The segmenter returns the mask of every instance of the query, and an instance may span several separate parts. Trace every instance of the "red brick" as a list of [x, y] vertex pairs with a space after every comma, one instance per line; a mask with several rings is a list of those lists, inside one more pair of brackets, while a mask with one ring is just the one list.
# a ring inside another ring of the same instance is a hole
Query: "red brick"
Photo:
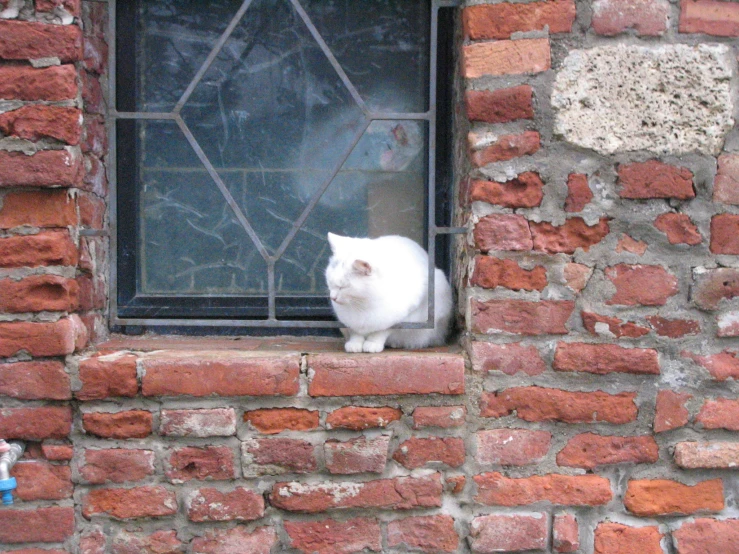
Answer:
[[76, 108], [61, 107], [32, 104], [0, 114], [0, 129], [5, 135], [33, 141], [37, 141], [44, 138], [55, 139], [71, 145], [79, 144], [81, 133], [82, 111]]
[[604, 436], [591, 433], [583, 433], [575, 436], [568, 441], [566, 445], [557, 455], [557, 464], [561, 466], [576, 467], [591, 470], [599, 466], [624, 463], [656, 463], [659, 458], [658, 445], [652, 436]]
[[587, 204], [593, 199], [593, 194], [589, 186], [587, 175], [581, 174], [570, 174], [567, 181], [568, 193], [564, 207], [566, 212], [581, 212]]
[[350, 554], [369, 550], [377, 552], [381, 551], [381, 530], [378, 520], [367, 518], [355, 518], [342, 522], [331, 519], [315, 521], [284, 521], [285, 530], [290, 538], [291, 546], [303, 553], [330, 554]]
[[324, 454], [326, 469], [333, 474], [352, 474], [368, 472], [375, 473], [382, 473], [385, 469], [390, 443], [390, 436], [380, 436], [376, 438], [368, 438], [363, 436], [341, 442], [336, 440], [329, 440], [324, 443]]
[[3, 36], [3, 41], [0, 45], [0, 58], [8, 60], [17, 60], [36, 59], [50, 57], [58, 57], [63, 63], [79, 61], [82, 59], [82, 36], [81, 29], [74, 25], [64, 26], [22, 21], [0, 20], [0, 36]]
[[705, 356], [700, 356], [687, 351], [682, 351], [681, 355], [690, 359], [702, 366], [710, 373], [711, 377], [719, 381], [724, 381], [728, 379], [739, 379], [739, 358], [735, 355], [738, 353], [731, 351], [726, 351], [711, 355]]
[[510, 208], [528, 208], [540, 206], [543, 196], [543, 182], [536, 172], [525, 172], [512, 179], [504, 182], [500, 182], [481, 180], [472, 180], [470, 184], [468, 202], [478, 201]]
[[78, 258], [78, 252], [67, 231], [44, 231], [34, 235], [22, 235], [0, 238], [0, 267], [9, 268], [45, 266], [49, 265], [72, 266], [76, 265]]
[[191, 554], [222, 554], [247, 552], [251, 554], [269, 554], [278, 542], [278, 538], [274, 529], [270, 527], [261, 527], [249, 532], [245, 527], [238, 526], [231, 529], [220, 529], [208, 531], [204, 537], [197, 537], [192, 540], [192, 547]]
[[548, 222], [529, 222], [533, 240], [533, 249], [551, 254], [562, 253], [572, 254], [579, 248], [586, 252], [593, 246], [601, 242], [610, 232], [608, 218], [601, 218], [598, 224], [589, 227], [582, 218], [576, 217], [567, 220], [563, 225], [555, 226]]
[[167, 436], [200, 437], [227, 436], [236, 435], [236, 416], [233, 408], [216, 408], [214, 409], [177, 410], [162, 410], [160, 416], [160, 425], [159, 434]]
[[234, 454], [230, 446], [207, 446], [202, 448], [192, 447], [175, 448], [169, 457], [168, 462], [169, 467], [165, 472], [167, 479], [174, 483], [181, 483], [192, 480], [225, 480], [234, 479], [236, 475], [234, 460]]
[[579, 531], [579, 526], [575, 515], [567, 513], [563, 513], [554, 515], [553, 522], [552, 545], [556, 553], [564, 553], [575, 552], [580, 548]]
[[82, 87], [82, 100], [86, 113], [105, 115], [106, 107], [103, 89], [98, 76], [83, 70], [80, 74]]
[[581, 315], [584, 327], [593, 335], [602, 336], [613, 336], [616, 338], [638, 338], [650, 333], [649, 329], [636, 324], [632, 322], [625, 322], [618, 318], [582, 311]]
[[70, 434], [72, 426], [72, 413], [71, 408], [58, 406], [36, 407], [6, 408], [0, 409], [0, 437], [7, 439], [16, 439], [37, 441], [47, 439], [64, 439]]
[[718, 157], [718, 170], [714, 180], [713, 201], [735, 205], [739, 204], [739, 154], [723, 154]]
[[739, 254], [739, 215], [731, 214], [721, 214], [712, 216], [710, 230], [711, 236], [709, 250], [715, 254], [720, 254], [735, 255]]
[[656, 410], [653, 428], [655, 433], [667, 431], [681, 427], [687, 424], [689, 419], [689, 413], [685, 405], [693, 396], [686, 393], [680, 393], [669, 390], [660, 390], [657, 395], [656, 404]]
[[451, 475], [447, 474], [445, 477], [445, 491], [453, 494], [457, 495], [463, 492], [466, 484], [466, 480], [467, 480], [465, 475]]
[[79, 468], [80, 475], [87, 484], [103, 484], [108, 482], [119, 483], [138, 481], [154, 474], [155, 468], [155, 454], [152, 450], [130, 449], [84, 449], [84, 461]]
[[540, 551], [546, 549], [548, 538], [548, 516], [544, 513], [524, 514], [502, 514], [479, 516], [472, 520], [470, 530], [470, 546], [473, 554], [491, 554], [499, 552], [514, 552], [534, 550]]
[[637, 420], [637, 407], [634, 401], [636, 393], [621, 393], [613, 395], [601, 391], [587, 392], [574, 392], [533, 386], [510, 388], [493, 394], [487, 393], [481, 397], [481, 417], [502, 417], [515, 411], [518, 418], [528, 421], [560, 421], [568, 423], [592, 423], [600, 421], [617, 424], [622, 424]]
[[551, 442], [551, 434], [547, 431], [542, 431], [523, 429], [495, 429], [476, 432], [477, 442], [477, 448], [476, 461], [480, 464], [489, 464], [509, 466], [518, 466], [534, 464], [540, 461], [548, 454]]
[[735, 37], [739, 35], [739, 6], [731, 2], [712, 0], [683, 0], [680, 4], [681, 10], [679, 24], [679, 33], [702, 33], [715, 36]]
[[533, 243], [529, 223], [523, 216], [511, 214], [493, 214], [481, 218], [473, 230], [475, 246], [484, 253], [491, 251], [523, 251], [533, 249]]
[[695, 335], [701, 332], [700, 324], [697, 320], [674, 319], [669, 319], [657, 315], [645, 317], [649, 323], [655, 330], [658, 336], [673, 338], [681, 338], [687, 335]]
[[4, 507], [0, 512], [0, 543], [11, 544], [30, 542], [54, 543], [65, 541], [75, 533], [75, 520], [74, 507], [68, 507], [45, 507], [33, 509], [15, 509]]
[[636, 240], [628, 235], [624, 234], [619, 240], [616, 247], [616, 252], [619, 253], [627, 252], [641, 256], [645, 253], [648, 248], [648, 244], [645, 242]]
[[70, 380], [65, 370], [64, 364], [56, 361], [34, 361], [32, 362], [24, 362], [0, 364], [0, 395], [26, 400], [67, 400], [71, 398]]
[[558, 371], [569, 371], [593, 373], [602, 375], [615, 372], [641, 374], [660, 374], [658, 352], [652, 349], [625, 348], [612, 344], [599, 344], [571, 343], [559, 342], [556, 349], [552, 368]]
[[546, 269], [542, 266], [536, 266], [530, 270], [520, 267], [516, 261], [508, 259], [502, 259], [486, 256], [477, 256], [475, 260], [475, 268], [471, 280], [471, 285], [487, 288], [503, 287], [513, 290], [542, 291], [547, 285]]
[[334, 482], [316, 483], [280, 482], [275, 484], [270, 495], [271, 504], [279, 509], [309, 513], [319, 513], [330, 509], [375, 508], [394, 510], [436, 507], [441, 507], [442, 484], [440, 475], [436, 473], [421, 477], [401, 477], [360, 482]]
[[0, 280], [0, 311], [11, 313], [18, 313], [48, 311], [54, 311], [71, 312], [78, 308], [79, 287], [77, 281], [54, 275], [33, 275], [20, 280], [6, 279]]
[[101, 412], [82, 413], [82, 425], [86, 433], [103, 438], [120, 439], [145, 438], [151, 434], [153, 417], [151, 412], [146, 410], [131, 410], [113, 413]]
[[106, 537], [101, 528], [95, 528], [92, 530], [80, 535], [80, 554], [107, 554], [106, 549]]
[[605, 276], [615, 285], [616, 293], [605, 303], [611, 305], [622, 305], [633, 306], [637, 305], [650, 306], [660, 306], [666, 304], [667, 300], [679, 292], [677, 278], [661, 266], [619, 264], [605, 269]]
[[102, 399], [110, 397], [135, 397], [138, 392], [138, 386], [136, 365], [137, 357], [131, 354], [116, 353], [111, 355], [97, 356], [80, 360], [79, 365], [79, 377], [82, 383], [81, 389], [76, 392], [76, 397], [83, 401]]
[[387, 352], [381, 354], [369, 356], [362, 354], [317, 354], [308, 356], [309, 372], [313, 373], [308, 392], [312, 397], [423, 394], [432, 393], [454, 395], [464, 393], [464, 358], [458, 354], [436, 353], [407, 353]]
[[521, 300], [491, 300], [484, 302], [472, 298], [471, 302], [472, 332], [489, 334], [498, 333], [507, 333], [521, 335], [565, 334], [569, 333], [566, 324], [574, 308], [574, 301], [542, 301], [536, 302]]
[[244, 412], [244, 420], [261, 433], [266, 434], [276, 434], [286, 430], [301, 431], [316, 429], [319, 425], [319, 412], [304, 409], [292, 408], [270, 408]]
[[622, 33], [633, 28], [638, 36], [662, 36], [667, 29], [667, 24], [670, 6], [667, 0], [596, 0], [593, 5], [592, 29], [600, 35], [612, 36]]
[[411, 517], [392, 521], [388, 524], [388, 544], [391, 548], [404, 545], [411, 550], [430, 553], [449, 552], [456, 552], [459, 542], [459, 537], [454, 527], [454, 519], [448, 515]]
[[696, 418], [696, 423], [702, 424], [705, 429], [724, 429], [732, 431], [739, 431], [739, 399], [719, 398], [713, 400], [706, 400]]
[[739, 269], [731, 268], [717, 268], [694, 273], [694, 284], [691, 288], [691, 300], [700, 308], [706, 310], [715, 310], [720, 304], [721, 300], [726, 299], [731, 299], [739, 296]]
[[332, 411], [326, 418], [326, 424], [328, 429], [343, 428], [357, 431], [372, 428], [384, 428], [395, 421], [399, 421], [402, 416], [402, 411], [396, 408], [384, 407], [361, 407], [349, 406]]
[[67, 190], [63, 189], [52, 189], [41, 191], [31, 191], [9, 192], [4, 196], [0, 210], [0, 228], [9, 229], [24, 225], [36, 227], [65, 227], [77, 224], [77, 216], [74, 202]]
[[317, 470], [317, 465], [314, 445], [306, 441], [290, 438], [274, 438], [270, 439], [247, 439], [242, 444], [242, 462], [244, 477], [258, 477], [264, 475], [277, 475], [287, 473], [310, 473]]
[[499, 344], [475, 341], [470, 343], [469, 352], [472, 369], [476, 371], [500, 371], [508, 375], [514, 375], [519, 372], [532, 376], [541, 374], [546, 370], [546, 366], [539, 352], [535, 346], [526, 346], [521, 343], [513, 343]]
[[52, 444], [45, 442], [41, 445], [42, 454], [44, 458], [50, 461], [68, 461], [72, 460], [74, 453], [73, 445], [67, 444]]
[[567, 287], [577, 293], [581, 292], [586, 286], [593, 272], [593, 268], [587, 266], [583, 264], [575, 263], [566, 263], [563, 269], [563, 276]]
[[497, 39], [509, 38], [513, 33], [520, 32], [540, 31], [547, 28], [550, 33], [570, 33], [576, 16], [575, 0], [546, 0], [526, 4], [510, 3], [485, 4], [466, 7], [463, 11], [463, 26], [466, 37], [472, 40]]
[[226, 493], [213, 488], [200, 488], [187, 498], [187, 514], [189, 520], [198, 522], [215, 521], [250, 521], [264, 517], [264, 500], [262, 495], [243, 487], [238, 487]]
[[606, 522], [598, 524], [595, 531], [595, 537], [594, 554], [632, 554], [636, 553], [643, 554], [664, 554], [660, 542], [664, 536], [656, 526], [641, 527], [637, 528], [615, 523]]
[[106, 197], [108, 190], [108, 184], [105, 166], [100, 160], [93, 156], [85, 156], [86, 164], [91, 168], [84, 173], [83, 182], [80, 186], [81, 190], [86, 190], [95, 194], [101, 197]]
[[673, 198], [685, 200], [695, 198], [695, 192], [693, 186], [693, 174], [689, 169], [665, 164], [655, 160], [645, 162], [622, 165], [618, 166], [618, 176], [621, 187], [620, 194], [621, 198], [634, 199]]
[[465, 463], [465, 447], [463, 439], [454, 437], [437, 437], [421, 438], [413, 437], [401, 443], [392, 458], [405, 467], [414, 469], [431, 464], [436, 464], [440, 463], [452, 467], [459, 467]]
[[44, 12], [51, 12], [58, 8], [63, 9], [71, 15], [78, 17], [80, 16], [81, 0], [36, 0], [35, 3], [37, 11]]
[[462, 76], [466, 78], [476, 78], [488, 75], [492, 76], [518, 74], [534, 74], [548, 70], [551, 66], [551, 57], [549, 40], [545, 38], [535, 39], [506, 40], [478, 43], [463, 46], [462, 61]]
[[417, 429], [429, 427], [450, 428], [459, 427], [465, 425], [466, 414], [466, 410], [465, 406], [441, 406], [437, 407], [429, 406], [430, 407], [419, 406], [413, 412], [413, 428]]
[[83, 42], [84, 68], [88, 71], [101, 75], [105, 73], [107, 69], [108, 48], [105, 39], [92, 36], [86, 36]]
[[105, 216], [107, 209], [105, 201], [92, 194], [81, 192], [78, 195], [78, 202], [80, 218], [80, 226], [99, 230], [104, 228]]
[[[54, 549], [52, 550], [36, 548], [31, 548], [27, 549], [23, 548], [25, 549], [15, 550], [12, 551], [13, 554], [69, 554], [69, 551], [65, 550], [60, 550]], [[0, 0], [0, 5], [2, 5], [2, 1]]]
[[573, 476], [557, 474], [538, 475], [524, 478], [508, 478], [497, 472], [493, 472], [474, 476], [478, 491], [475, 501], [486, 505], [503, 506], [513, 506], [526, 505], [544, 501], [557, 505], [590, 506], [604, 505], [610, 502], [613, 496], [608, 478], [595, 475], [577, 475]]
[[105, 515], [117, 519], [128, 519], [170, 516], [177, 513], [177, 502], [175, 493], [161, 486], [144, 486], [130, 489], [118, 488], [100, 488], [89, 491], [82, 499], [82, 515], [89, 520], [94, 515]]
[[699, 482], [692, 486], [666, 479], [642, 480], [629, 480], [624, 498], [624, 506], [633, 514], [643, 517], [650, 517], [673, 514], [688, 515], [701, 511], [721, 511], [724, 507], [723, 484], [721, 479], [716, 479]]
[[733, 519], [719, 520], [707, 518], [699, 518], [692, 521], [685, 521], [680, 528], [672, 533], [673, 541], [676, 546], [676, 554], [706, 554], [719, 553], [734, 554], [739, 543], [739, 519]]
[[470, 154], [472, 163], [475, 167], [481, 167], [491, 163], [501, 162], [536, 153], [540, 148], [540, 136], [538, 132], [534, 131], [526, 131], [521, 134], [509, 135], [501, 135], [494, 143]]
[[480, 121], [490, 123], [505, 123], [521, 119], [533, 119], [534, 115], [532, 103], [533, 89], [528, 85], [521, 85], [515, 87], [491, 91], [487, 90], [468, 90], [465, 94], [465, 101], [467, 116], [470, 121]]
[[119, 531], [116, 535], [111, 547], [111, 554], [180, 554], [184, 552], [186, 547], [177, 537], [176, 530], [160, 530], [149, 535], [135, 534], [124, 531]]
[[227, 351], [165, 351], [148, 355], [142, 359], [141, 364], [145, 372], [142, 381], [142, 395], [147, 396], [170, 396], [185, 395], [198, 397], [215, 395], [224, 396], [260, 396], [293, 395], [297, 394], [299, 385], [300, 354], [288, 353], [253, 352], [231, 350]]
[[0, 66], [0, 98], [7, 100], [38, 101], [59, 101], [76, 99], [78, 92], [76, 76], [77, 72], [73, 64], [53, 66], [37, 69], [24, 65], [10, 65]]
[[62, 500], [72, 498], [73, 488], [71, 470], [69, 466], [63, 465], [53, 465], [44, 461], [19, 461], [12, 469], [10, 473], [11, 477], [15, 477], [17, 481], [17, 488], [13, 495], [25, 502], [43, 500]]
[[692, 221], [688, 215], [680, 213], [665, 213], [657, 217], [654, 224], [656, 228], [666, 234], [670, 244], [679, 244], [696, 245], [702, 243], [702, 237], [696, 226]]
[[31, 156], [18, 152], [10, 152], [0, 151], [0, 187], [74, 187], [81, 183], [84, 170], [81, 157], [64, 150], [42, 150]]
[[675, 463], [680, 467], [684, 469], [731, 469], [739, 467], [739, 442], [714, 441], [706, 442], [691, 442], [680, 442], [675, 445], [674, 455]]

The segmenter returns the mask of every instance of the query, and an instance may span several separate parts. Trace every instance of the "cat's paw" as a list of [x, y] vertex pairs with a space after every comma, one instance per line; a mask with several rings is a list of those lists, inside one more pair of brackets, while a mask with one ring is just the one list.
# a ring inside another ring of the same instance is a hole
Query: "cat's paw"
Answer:
[[383, 351], [385, 344], [383, 340], [383, 342], [379, 342], [367, 340], [364, 343], [362, 350], [367, 353], [378, 353]]
[[356, 353], [363, 352], [363, 347], [365, 342], [363, 337], [354, 337], [345, 343], [345, 351], [351, 353]]

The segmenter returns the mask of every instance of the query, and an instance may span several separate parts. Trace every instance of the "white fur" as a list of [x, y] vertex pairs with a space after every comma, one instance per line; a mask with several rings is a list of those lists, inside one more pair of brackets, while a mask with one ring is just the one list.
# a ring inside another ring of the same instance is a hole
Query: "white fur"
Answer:
[[433, 329], [390, 329], [400, 322], [425, 322], [428, 318], [428, 257], [425, 251], [411, 239], [394, 235], [374, 239], [345, 237], [328, 233], [328, 239], [333, 253], [326, 270], [326, 278], [334, 310], [339, 321], [347, 327], [348, 340], [345, 345], [346, 352], [381, 352], [386, 344], [395, 348], [420, 348], [445, 344], [452, 313], [452, 292], [449, 283], [441, 270], [435, 269], [435, 325]]

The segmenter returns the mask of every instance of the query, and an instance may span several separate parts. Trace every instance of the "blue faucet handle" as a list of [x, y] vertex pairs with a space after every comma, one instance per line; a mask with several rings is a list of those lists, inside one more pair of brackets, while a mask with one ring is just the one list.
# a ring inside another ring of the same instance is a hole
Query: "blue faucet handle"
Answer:
[[10, 505], [14, 503], [13, 499], [12, 492], [17, 486], [17, 481], [13, 476], [7, 479], [0, 480], [0, 492], [2, 495], [2, 503], [5, 505]]

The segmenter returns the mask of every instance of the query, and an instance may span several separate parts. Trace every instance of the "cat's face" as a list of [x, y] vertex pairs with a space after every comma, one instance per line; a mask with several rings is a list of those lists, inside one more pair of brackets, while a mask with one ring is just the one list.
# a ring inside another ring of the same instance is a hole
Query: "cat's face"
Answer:
[[372, 265], [356, 256], [362, 252], [357, 252], [360, 243], [354, 242], [360, 239], [353, 239], [336, 235], [329, 233], [329, 242], [331, 246], [333, 255], [329, 261], [326, 271], [326, 279], [332, 303], [343, 306], [358, 305], [369, 295], [372, 289], [374, 278], [374, 273]]

